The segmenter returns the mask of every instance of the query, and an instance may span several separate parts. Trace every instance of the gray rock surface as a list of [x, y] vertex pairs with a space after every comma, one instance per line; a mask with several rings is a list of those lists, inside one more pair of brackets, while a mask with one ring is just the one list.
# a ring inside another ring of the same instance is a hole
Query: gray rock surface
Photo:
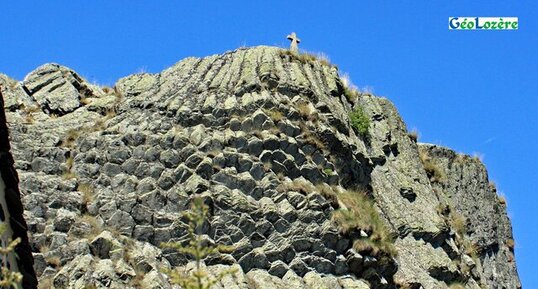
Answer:
[[[22, 85], [3, 76], [0, 80], [10, 84], [2, 87], [10, 120], [13, 151], [20, 178], [24, 205], [41, 280], [57, 287], [82, 288], [83, 284], [93, 284], [98, 288], [173, 288], [159, 269], [174, 267], [181, 270], [192, 268], [189, 257], [159, 246], [164, 242], [185, 240], [187, 225], [181, 215], [194, 196], [203, 196], [210, 207], [210, 216], [201, 229], [207, 242], [234, 246], [234, 252], [208, 257], [204, 265], [213, 274], [230, 267], [237, 269], [236, 275], [224, 278], [215, 288], [419, 288], [446, 288], [454, 282], [463, 282], [469, 288], [520, 288], [515, 265], [510, 223], [483, 166], [477, 161], [436, 146], [418, 145], [408, 136], [406, 127], [393, 105], [386, 99], [364, 94], [353, 100], [348, 99], [336, 67], [311, 59], [294, 56], [279, 48], [262, 46], [232, 51], [204, 58], [187, 58], [160, 73], [132, 75], [119, 80], [113, 90], [91, 86], [73, 71], [58, 65], [44, 65], [28, 75]], [[393, 255], [352, 248], [354, 241], [367, 238], [374, 233], [368, 229], [344, 232], [331, 220], [334, 210], [349, 205], [338, 201], [341, 193], [366, 190], [388, 232], [394, 235], [394, 246], [399, 253]], [[349, 114], [356, 107], [361, 107], [370, 121], [369, 136], [359, 136], [350, 125]], [[444, 174], [443, 178], [432, 178], [432, 163]], [[466, 220], [463, 233], [456, 221]], [[428, 164], [424, 163], [424, 154], [429, 155]]]

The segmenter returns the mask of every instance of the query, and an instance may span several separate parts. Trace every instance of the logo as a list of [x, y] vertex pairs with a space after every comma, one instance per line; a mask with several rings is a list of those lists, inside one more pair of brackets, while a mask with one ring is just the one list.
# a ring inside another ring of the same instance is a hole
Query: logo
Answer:
[[518, 30], [518, 17], [449, 17], [448, 26], [449, 30]]

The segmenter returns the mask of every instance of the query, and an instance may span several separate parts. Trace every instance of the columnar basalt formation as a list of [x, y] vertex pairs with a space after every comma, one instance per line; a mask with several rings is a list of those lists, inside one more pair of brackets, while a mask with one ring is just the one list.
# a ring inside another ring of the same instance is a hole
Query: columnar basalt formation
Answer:
[[[204, 264], [212, 275], [229, 266], [237, 268], [237, 273], [222, 280], [216, 288], [446, 288], [459, 284], [468, 288], [520, 288], [513, 253], [513, 238], [503, 202], [497, 196], [480, 162], [445, 148], [416, 143], [390, 101], [372, 95], [351, 93], [339, 78], [337, 68], [314, 57], [262, 45], [203, 58], [187, 58], [158, 74], [135, 74], [119, 80], [112, 88], [92, 86], [70, 69], [54, 64], [43, 65], [19, 83], [0, 74], [10, 120], [13, 150], [19, 175], [38, 275], [42, 283], [57, 287], [79, 288], [88, 283], [100, 288], [169, 288], [168, 279], [160, 272], [162, 268], [191, 266], [188, 256], [160, 246], [162, 242], [186, 240], [187, 226], [181, 216], [194, 196], [202, 196], [212, 213], [202, 229], [206, 241], [234, 246], [234, 251], [208, 257]], [[359, 220], [336, 221], [334, 215], [359, 216], [365, 212], [354, 211], [349, 198], [360, 198], [361, 202], [372, 202], [374, 211]], [[350, 123], [350, 115], [359, 107], [369, 121], [367, 134], [359, 133]]]

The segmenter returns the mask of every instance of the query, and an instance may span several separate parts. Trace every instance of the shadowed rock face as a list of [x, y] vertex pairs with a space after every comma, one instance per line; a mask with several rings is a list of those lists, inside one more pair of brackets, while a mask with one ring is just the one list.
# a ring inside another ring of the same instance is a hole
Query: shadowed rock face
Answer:
[[[520, 288], [510, 243], [511, 229], [504, 208], [498, 205], [495, 192], [488, 184], [485, 169], [475, 161], [444, 148], [432, 149], [414, 142], [393, 105], [386, 99], [364, 94], [357, 99], [348, 99], [336, 68], [315, 59], [295, 56], [279, 48], [261, 46], [203, 58], [188, 58], [158, 74], [137, 74], [119, 80], [113, 89], [93, 87], [68, 68], [46, 65], [33, 72], [20, 84], [0, 74], [0, 81], [8, 83], [12, 141], [34, 253], [37, 273], [43, 282], [51, 282], [55, 287], [94, 284], [98, 287], [132, 288], [165, 288], [169, 285], [158, 269], [173, 266], [191, 268], [188, 257], [158, 246], [163, 242], [184, 240], [187, 226], [180, 217], [193, 196], [202, 195], [210, 206], [211, 216], [202, 229], [208, 241], [235, 246], [234, 252], [211, 257], [204, 261], [212, 275], [231, 265], [238, 269], [235, 277], [222, 280], [219, 286], [225, 288], [398, 288], [446, 288], [457, 281], [469, 288]], [[332, 212], [339, 207], [324, 192], [328, 189], [336, 193], [364, 189], [375, 202], [375, 207], [388, 229], [396, 236], [394, 245], [399, 253], [393, 258], [352, 250], [352, 244], [361, 234], [342, 234], [331, 220]], [[359, 136], [349, 124], [349, 112], [360, 106], [370, 120], [368, 137]], [[49, 91], [69, 92], [69, 106], [50, 107], [58, 98]], [[441, 179], [431, 178], [432, 162], [446, 175]], [[421, 160], [420, 153], [429, 155], [429, 167]], [[459, 167], [452, 164], [456, 158], [462, 159]], [[470, 213], [481, 205], [483, 210], [476, 214]]]
[[13, 158], [10, 153], [10, 146], [8, 136], [8, 131], [4, 109], [4, 103], [2, 93], [0, 90], [0, 104], [2, 108], [0, 110], [0, 199], [0, 221], [8, 226], [6, 231], [2, 236], [2, 244], [8, 244], [10, 240], [21, 238], [21, 243], [15, 248], [14, 253], [7, 256], [6, 261], [12, 270], [20, 272], [23, 276], [22, 288], [27, 289], [37, 288], [37, 280], [35, 272], [33, 268], [33, 260], [32, 253], [28, 239], [26, 222], [23, 217], [23, 210], [20, 193], [18, 187], [18, 181], [17, 173], [13, 165]]

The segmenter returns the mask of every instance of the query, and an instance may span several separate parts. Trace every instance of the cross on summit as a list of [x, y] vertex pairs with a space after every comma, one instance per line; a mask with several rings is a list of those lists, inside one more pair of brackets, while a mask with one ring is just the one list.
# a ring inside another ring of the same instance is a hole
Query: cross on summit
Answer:
[[299, 44], [301, 40], [298, 38], [295, 32], [292, 32], [291, 34], [287, 36], [287, 40], [288, 38], [291, 42], [290, 46], [290, 50], [293, 52], [298, 52], [298, 42]]

